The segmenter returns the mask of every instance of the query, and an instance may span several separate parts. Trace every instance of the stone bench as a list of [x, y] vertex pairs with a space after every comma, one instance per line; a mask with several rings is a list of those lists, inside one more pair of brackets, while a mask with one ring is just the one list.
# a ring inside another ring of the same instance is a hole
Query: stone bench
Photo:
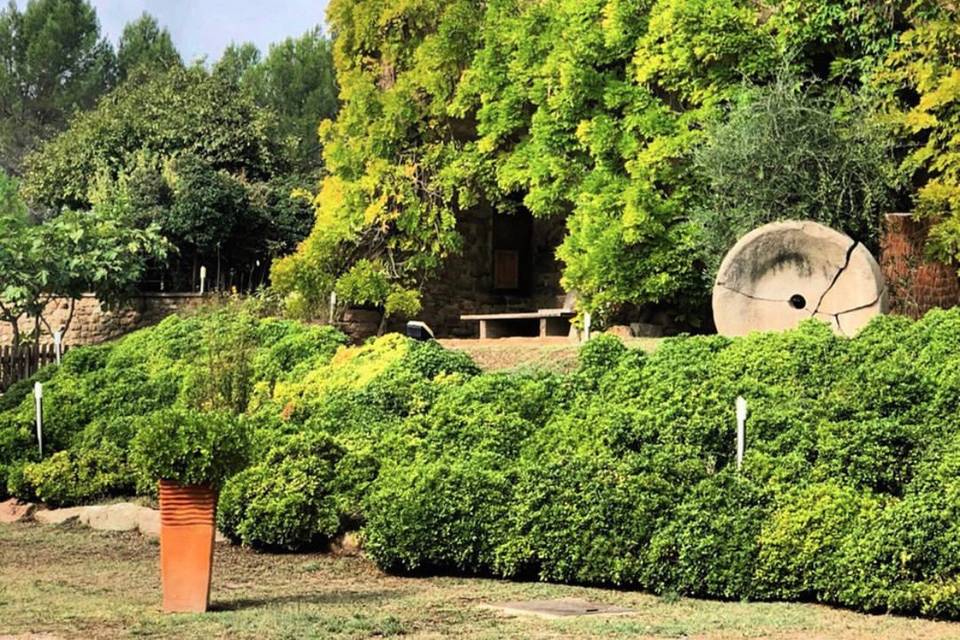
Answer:
[[485, 339], [507, 337], [566, 337], [570, 335], [571, 320], [577, 313], [570, 309], [541, 309], [534, 312], [527, 312], [463, 315], [459, 318], [463, 321], [480, 321], [480, 339]]

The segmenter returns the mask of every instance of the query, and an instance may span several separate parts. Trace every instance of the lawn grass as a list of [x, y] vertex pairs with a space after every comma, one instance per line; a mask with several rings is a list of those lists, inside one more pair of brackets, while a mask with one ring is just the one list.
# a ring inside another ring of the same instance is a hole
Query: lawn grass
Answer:
[[[464, 578], [402, 578], [383, 574], [365, 560], [318, 554], [265, 555], [226, 545], [217, 545], [212, 596], [213, 611], [205, 615], [163, 615], [159, 610], [158, 544], [133, 533], [102, 533], [78, 527], [44, 527], [34, 524], [0, 525], [0, 637], [7, 633], [15, 638], [363, 638], [386, 637], [433, 638], [765, 638], [799, 640], [880, 638], [917, 639], [960, 638], [960, 624], [886, 616], [871, 616], [809, 604], [737, 603], [662, 598], [636, 592]], [[634, 615], [606, 618], [586, 617], [556, 620], [505, 617], [480, 606], [487, 602], [576, 597], [634, 609]]]

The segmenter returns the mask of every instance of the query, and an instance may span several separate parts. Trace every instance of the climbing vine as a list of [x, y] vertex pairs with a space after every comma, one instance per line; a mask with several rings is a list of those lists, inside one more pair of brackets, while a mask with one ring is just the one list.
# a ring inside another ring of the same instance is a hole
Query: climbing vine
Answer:
[[[918, 191], [919, 209], [957, 200], [954, 139], [956, 73], [944, 63], [954, 61], [956, 24], [931, 2], [830, 0], [550, 0], [494, 0], [481, 4], [459, 0], [333, 0], [328, 18], [337, 37], [334, 55], [344, 106], [336, 121], [321, 124], [328, 175], [315, 198], [317, 221], [314, 232], [295, 255], [276, 266], [273, 278], [291, 306], [305, 313], [322, 306], [332, 290], [349, 302], [378, 306], [391, 315], [417, 312], [421, 287], [463, 243], [456, 221], [478, 205], [502, 213], [524, 208], [535, 216], [565, 219], [568, 233], [556, 252], [563, 265], [563, 286], [578, 293], [580, 310], [608, 317], [649, 303], [666, 303], [676, 308], [702, 300], [704, 275], [722, 247], [704, 245], [702, 211], [709, 211], [712, 184], [695, 159], [712, 135], [752, 93], [786, 75], [819, 89], [819, 106], [827, 118], [850, 118], [850, 103], [867, 104], [866, 112], [900, 112], [903, 136], [936, 130], [902, 171], [923, 165], [933, 178]], [[857, 232], [875, 235], [882, 202], [855, 198], [839, 203], [848, 219], [874, 217]], [[898, 81], [926, 96], [916, 105], [903, 105], [893, 85]], [[885, 166], [856, 167], [870, 174], [886, 172]], [[885, 163], [889, 158], [867, 156], [865, 161]], [[797, 210], [820, 206], [808, 199]]]

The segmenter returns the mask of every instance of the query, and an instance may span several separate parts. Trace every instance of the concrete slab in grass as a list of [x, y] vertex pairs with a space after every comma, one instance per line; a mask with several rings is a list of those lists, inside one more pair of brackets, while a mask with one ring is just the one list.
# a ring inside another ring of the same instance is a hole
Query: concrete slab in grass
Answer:
[[578, 598], [564, 598], [551, 600], [536, 600], [496, 603], [482, 606], [484, 608], [513, 616], [531, 616], [546, 619], [556, 619], [580, 616], [615, 616], [633, 614], [632, 610], [615, 606], [592, 602]]

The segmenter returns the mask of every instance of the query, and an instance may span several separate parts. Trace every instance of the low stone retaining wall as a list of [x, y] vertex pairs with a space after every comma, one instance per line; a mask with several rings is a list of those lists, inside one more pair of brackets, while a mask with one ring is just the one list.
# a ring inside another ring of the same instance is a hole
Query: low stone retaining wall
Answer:
[[[0, 503], [0, 525], [27, 522], [35, 522], [41, 525], [55, 526], [75, 522], [95, 530], [110, 531], [136, 531], [145, 537], [156, 538], [160, 537], [160, 511], [135, 503], [124, 502], [105, 505], [82, 506], [54, 509], [49, 509], [31, 503], [12, 498]], [[339, 535], [330, 543], [329, 551], [336, 555], [347, 556], [355, 556], [361, 553], [360, 539], [356, 532], [347, 532]], [[218, 530], [214, 541], [224, 543], [230, 542], [226, 536]]]
[[[76, 301], [73, 318], [64, 339], [66, 345], [84, 345], [100, 343], [120, 336], [137, 329], [155, 324], [169, 315], [194, 311], [216, 299], [216, 294], [180, 293], [156, 293], [139, 296], [120, 310], [104, 310], [96, 297], [88, 293]], [[54, 330], [62, 326], [68, 319], [70, 307], [70, 299], [55, 299], [47, 305], [44, 317]], [[12, 343], [12, 331], [9, 325], [0, 322], [0, 345]], [[25, 334], [33, 331], [33, 320], [23, 319], [20, 324], [20, 330]], [[52, 336], [44, 335], [41, 341], [44, 345], [52, 342]]]

